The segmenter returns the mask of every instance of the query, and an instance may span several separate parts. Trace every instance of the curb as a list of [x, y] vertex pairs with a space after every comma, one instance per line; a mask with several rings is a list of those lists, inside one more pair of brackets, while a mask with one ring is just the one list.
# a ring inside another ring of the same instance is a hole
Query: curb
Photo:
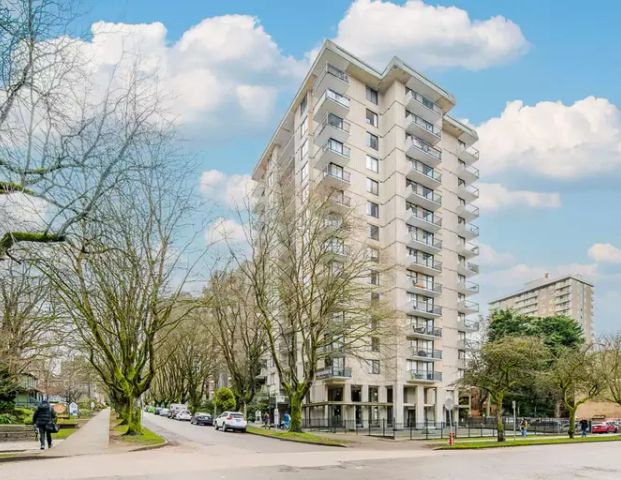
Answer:
[[310, 445], [319, 446], [333, 447], [342, 448], [349, 448], [349, 446], [344, 444], [326, 444], [322, 443], [299, 440], [289, 439], [277, 437], [275, 436], [263, 435], [259, 433], [255, 433], [250, 431], [245, 432], [249, 434], [265, 438], [273, 439], [286, 442], [299, 443]]
[[164, 439], [165, 440], [161, 443], [152, 445], [148, 445], [136, 448], [136, 449], [129, 450], [128, 453], [131, 452], [136, 452], [152, 450], [159, 449], [168, 446], [169, 444], [168, 440]]

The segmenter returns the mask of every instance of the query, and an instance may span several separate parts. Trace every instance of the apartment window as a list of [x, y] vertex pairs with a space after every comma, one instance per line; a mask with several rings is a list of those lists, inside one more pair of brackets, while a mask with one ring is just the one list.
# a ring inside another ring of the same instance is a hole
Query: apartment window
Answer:
[[379, 206], [378, 204], [374, 202], [368, 201], [367, 204], [367, 215], [371, 216], [375, 218], [379, 218]]
[[[372, 303], [376, 303], [380, 301], [380, 294], [376, 292], [371, 292], [371, 301]], [[376, 325], [375, 325], [377, 321], [378, 320], [374, 319], [372, 321], [372, 328], [375, 329], [376, 329]]]
[[379, 262], [380, 253], [378, 249], [371, 247], [367, 247], [367, 252], [369, 260], [375, 262]]
[[461, 187], [466, 185], [466, 184], [465, 180], [464, 180], [460, 178], [458, 178], [458, 187]]
[[300, 138], [302, 138], [306, 133], [308, 129], [308, 117], [305, 117], [302, 121], [300, 127]]
[[466, 147], [466, 146], [465, 142], [464, 142], [460, 140], [458, 140], [459, 146], [463, 149], [467, 148]]
[[459, 216], [458, 219], [458, 225], [465, 225], [466, 223], [466, 222], [465, 218]]
[[366, 123], [374, 127], [378, 127], [378, 117], [377, 113], [374, 112], [368, 109], [366, 111]]
[[379, 173], [379, 160], [373, 156], [367, 155], [366, 158], [366, 168], [371, 171], [375, 173]]
[[458, 236], [458, 245], [462, 247], [466, 245], [466, 238], [461, 236]]
[[370, 178], [366, 178], [366, 184], [367, 192], [371, 193], [375, 195], [379, 195], [379, 182], [376, 181]]
[[366, 99], [371, 102], [375, 104], [378, 104], [378, 91], [368, 86], [366, 86]]
[[[380, 372], [380, 361], [378, 360], [370, 360], [369, 363], [369, 373], [372, 374], [379, 374]], [[371, 392], [368, 393], [371, 395]]]
[[379, 226], [371, 224], [368, 224], [368, 232], [369, 238], [375, 240], [379, 240]]
[[371, 271], [370, 272], [370, 283], [373, 285], [378, 286], [380, 285], [379, 272], [373, 270]]
[[465, 199], [464, 199], [460, 197], [458, 197], [458, 201], [460, 206], [465, 206], [466, 204], [466, 203]]
[[308, 141], [304, 141], [304, 142], [301, 147], [301, 157], [302, 159], [306, 157], [308, 153]]
[[379, 352], [380, 350], [380, 341], [379, 337], [372, 337], [371, 340], [371, 351], [375, 352]]
[[458, 274], [458, 283], [463, 284], [467, 283], [466, 282], [466, 276], [461, 274]]
[[300, 115], [303, 115], [306, 110], [307, 104], [307, 99], [306, 95], [305, 95], [300, 104]]
[[379, 138], [375, 135], [369, 132], [366, 132], [366, 142], [367, 146], [374, 149], [375, 150], [379, 150]]
[[309, 169], [308, 162], [305, 162], [302, 167], [301, 170], [301, 181], [303, 181], [308, 177]]

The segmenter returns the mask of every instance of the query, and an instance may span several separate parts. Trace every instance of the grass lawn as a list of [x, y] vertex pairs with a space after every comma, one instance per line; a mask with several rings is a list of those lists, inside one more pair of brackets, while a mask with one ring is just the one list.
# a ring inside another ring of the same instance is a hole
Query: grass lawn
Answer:
[[254, 427], [249, 425], [247, 428], [247, 432], [257, 435], [275, 438], [289, 441], [314, 444], [330, 446], [337, 446], [342, 447], [347, 446], [347, 442], [321, 436], [305, 432], [292, 432], [284, 430], [270, 430]]
[[54, 433], [52, 434], [52, 438], [53, 440], [60, 439], [65, 439], [75, 432], [76, 430], [77, 432], [77, 428], [62, 428], [58, 431], [60, 432]]
[[117, 425], [112, 428], [111, 432], [111, 436], [115, 439], [127, 444], [138, 446], [153, 446], [163, 444], [165, 443], [165, 439], [152, 431], [144, 427], [142, 435], [123, 435], [127, 428], [125, 425]]
[[443, 445], [435, 448], [441, 450], [469, 449], [498, 448], [535, 445], [551, 445], [556, 444], [579, 443], [607, 442], [612, 441], [621, 441], [621, 435], [615, 435], [613, 436], [590, 436], [585, 438], [577, 437], [573, 439], [566, 437], [560, 437], [548, 438], [544, 437], [520, 438], [515, 439], [509, 438], [504, 442], [498, 442], [494, 439], [480, 439], [476, 440], [472, 439], [463, 440], [457, 439], [454, 446]]

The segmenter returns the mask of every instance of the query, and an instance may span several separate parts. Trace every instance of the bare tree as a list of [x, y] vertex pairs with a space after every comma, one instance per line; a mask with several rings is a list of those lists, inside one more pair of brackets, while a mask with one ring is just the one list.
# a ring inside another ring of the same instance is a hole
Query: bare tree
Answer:
[[[354, 212], [340, 207], [332, 191], [317, 187], [308, 192], [294, 192], [292, 186], [285, 182], [270, 192], [270, 199], [251, 216], [247, 232], [251, 251], [248, 261], [238, 261], [238, 266], [250, 283], [258, 315], [266, 334], [268, 348], [282, 388], [289, 399], [292, 431], [300, 431], [302, 424], [302, 403], [320, 371], [344, 377], [351, 370], [344, 362], [355, 362], [369, 368], [380, 359], [379, 338], [390, 338], [380, 331], [390, 325], [394, 314], [373, 298], [377, 290], [382, 269], [361, 239], [362, 229]], [[236, 258], [241, 259], [236, 251], [231, 251]]]
[[601, 349], [596, 352], [597, 368], [597, 374], [602, 382], [602, 390], [601, 395], [603, 399], [621, 406], [621, 334], [615, 334], [604, 338], [601, 343]]
[[90, 61], [79, 41], [64, 34], [72, 19], [71, 2], [51, 0], [4, 0], [0, 6], [0, 221], [0, 260], [9, 256], [16, 246], [23, 242], [49, 243], [62, 241], [83, 232], [78, 226], [81, 221], [92, 216], [96, 204], [129, 170], [140, 167], [135, 163], [135, 149], [146, 141], [152, 141], [162, 120], [159, 114], [157, 93], [152, 87], [156, 82], [141, 75], [138, 68], [116, 68], [108, 81], [92, 77], [87, 67]]
[[143, 163], [153, 167], [138, 170], [133, 177], [122, 181], [98, 203], [95, 210], [99, 222], [83, 222], [84, 233], [80, 238], [89, 239], [78, 245], [68, 243], [62, 246], [62, 255], [46, 262], [45, 270], [58, 294], [66, 315], [71, 318], [94, 367], [128, 427], [127, 434], [141, 433], [141, 419], [137, 401], [149, 388], [157, 368], [157, 349], [165, 334], [195, 307], [193, 301], [184, 301], [181, 291], [191, 269], [178, 269], [185, 253], [182, 240], [181, 223], [189, 212], [190, 190], [183, 180], [183, 170], [173, 163], [166, 169], [158, 162], [162, 155], [169, 159], [175, 158], [166, 145], [145, 145]]
[[206, 307], [204, 320], [211, 332], [211, 336], [217, 345], [221, 356], [224, 362], [231, 382], [230, 386], [236, 398], [237, 406], [245, 412], [248, 404], [254, 399], [258, 386], [257, 378], [261, 372], [261, 363], [267, 347], [266, 335], [256, 309], [251, 286], [243, 275], [238, 272], [220, 271], [213, 275], [209, 286], [205, 292]]

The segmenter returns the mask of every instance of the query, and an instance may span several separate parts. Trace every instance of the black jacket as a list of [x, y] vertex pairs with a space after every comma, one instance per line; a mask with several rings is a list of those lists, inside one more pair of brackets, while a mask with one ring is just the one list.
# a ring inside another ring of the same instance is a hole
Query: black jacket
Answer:
[[38, 426], [43, 427], [50, 423], [54, 422], [56, 418], [56, 414], [49, 404], [41, 405], [38, 407], [33, 416], [33, 424]]

